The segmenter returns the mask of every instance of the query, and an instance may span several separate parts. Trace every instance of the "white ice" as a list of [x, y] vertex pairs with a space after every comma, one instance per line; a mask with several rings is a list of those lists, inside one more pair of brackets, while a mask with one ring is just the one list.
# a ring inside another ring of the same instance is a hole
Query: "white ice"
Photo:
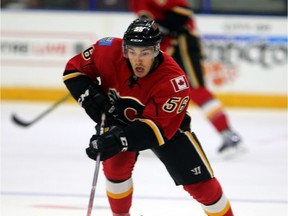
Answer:
[[[1, 101], [1, 216], [80, 216], [86, 215], [95, 163], [86, 156], [85, 151], [91, 136], [94, 132], [94, 125], [86, 115], [82, 109], [75, 104], [63, 104], [38, 122], [27, 128], [23, 128], [16, 125], [10, 119], [12, 113], [16, 113], [20, 119], [29, 121], [49, 107], [52, 103], [9, 102]], [[231, 201], [231, 205], [236, 216], [281, 216], [288, 215], [287, 190], [287, 111], [271, 109], [226, 109], [232, 126], [242, 136], [247, 152], [242, 155], [226, 161], [218, 155], [216, 151], [221, 141], [219, 136], [196, 107], [192, 107], [190, 111], [193, 119], [192, 127], [198, 136], [214, 170], [216, 176], [221, 183], [226, 194]], [[131, 211], [132, 216], [200, 216], [204, 215], [199, 204], [194, 200], [179, 186], [175, 186], [164, 167], [150, 151], [144, 151], [140, 156], [134, 171], [134, 199]], [[105, 195], [104, 178], [102, 170], [100, 170], [92, 214], [94, 216], [107, 216], [111, 215]]]

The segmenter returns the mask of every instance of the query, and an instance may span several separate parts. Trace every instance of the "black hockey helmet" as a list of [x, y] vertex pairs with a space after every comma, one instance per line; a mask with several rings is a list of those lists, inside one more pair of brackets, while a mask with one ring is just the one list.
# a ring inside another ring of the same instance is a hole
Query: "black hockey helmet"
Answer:
[[123, 53], [124, 57], [127, 57], [126, 51], [128, 46], [134, 46], [143, 47], [152, 46], [154, 49], [154, 56], [157, 56], [160, 50], [160, 43], [162, 38], [161, 35], [160, 31], [157, 25], [154, 20], [149, 20], [144, 18], [138, 18], [131, 23], [124, 34], [123, 41]]
[[154, 20], [151, 20], [138, 18], [131, 23], [124, 34], [123, 41], [124, 39], [124, 45], [139, 46], [154, 46], [160, 44], [161, 40], [161, 34], [159, 29], [157, 25]]

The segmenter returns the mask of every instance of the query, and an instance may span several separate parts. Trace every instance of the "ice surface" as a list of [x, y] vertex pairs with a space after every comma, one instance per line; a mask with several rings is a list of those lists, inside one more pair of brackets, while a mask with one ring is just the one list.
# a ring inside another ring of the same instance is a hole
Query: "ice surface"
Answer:
[[[66, 104], [62, 105], [33, 125], [27, 128], [22, 128], [11, 122], [11, 114], [15, 113], [24, 120], [30, 120], [49, 107], [50, 103], [7, 102], [1, 101], [1, 216], [75, 216], [86, 215], [95, 164], [92, 160], [88, 159], [84, 151], [91, 136], [94, 132], [94, 125], [86, 115], [82, 109], [75, 104]], [[239, 132], [243, 139], [247, 152], [241, 156], [228, 160], [222, 159], [216, 151], [221, 141], [219, 136], [195, 106], [189, 110], [192, 116], [192, 127], [198, 136], [214, 170], [216, 176], [221, 183], [227, 196], [230, 198], [233, 209], [236, 216], [281, 216], [288, 215], [287, 200], [287, 110], [233, 109], [227, 109], [231, 124], [235, 130]], [[131, 211], [132, 216], [200, 216], [204, 215], [199, 204], [185, 193], [180, 186], [176, 187], [163, 166], [151, 152], [143, 151], [139, 158], [134, 171], [134, 199]], [[107, 216], [111, 215], [105, 195], [104, 177], [101, 169], [100, 171], [92, 215], [99, 216]]]

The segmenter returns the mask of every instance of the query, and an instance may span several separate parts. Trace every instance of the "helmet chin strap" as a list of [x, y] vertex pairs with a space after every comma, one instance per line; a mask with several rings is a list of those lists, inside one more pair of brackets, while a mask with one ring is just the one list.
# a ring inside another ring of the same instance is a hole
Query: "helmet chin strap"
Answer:
[[129, 87], [132, 88], [133, 88], [136, 83], [137, 85], [138, 77], [132, 72], [133, 73], [129, 78]]

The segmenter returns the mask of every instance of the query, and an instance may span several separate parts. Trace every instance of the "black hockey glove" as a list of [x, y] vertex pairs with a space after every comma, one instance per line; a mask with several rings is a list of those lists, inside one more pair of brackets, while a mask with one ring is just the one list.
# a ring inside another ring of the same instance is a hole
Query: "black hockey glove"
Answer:
[[189, 16], [184, 15], [171, 11], [166, 13], [165, 18], [164, 20], [156, 20], [156, 21], [159, 26], [160, 30], [164, 35], [168, 34], [174, 37], [176, 37], [184, 31], [185, 31], [185, 27], [184, 29], [185, 23], [189, 20]]
[[109, 100], [109, 98], [103, 93], [101, 89], [100, 89], [95, 86], [90, 85], [80, 96], [78, 99], [78, 103], [84, 108], [89, 117], [97, 123], [101, 122], [101, 114], [104, 113], [106, 114], [107, 122], [109, 122], [109, 117], [111, 120], [112, 116], [109, 112], [109, 110], [113, 107]]
[[96, 160], [96, 157], [98, 153], [102, 153], [101, 154], [100, 160], [103, 161], [110, 158], [118, 153], [122, 151], [123, 152], [128, 150], [128, 143], [122, 127], [118, 126], [112, 126], [109, 131], [105, 133], [102, 135], [93, 135], [90, 140], [89, 146], [90, 147], [86, 148], [86, 152], [89, 158]]

